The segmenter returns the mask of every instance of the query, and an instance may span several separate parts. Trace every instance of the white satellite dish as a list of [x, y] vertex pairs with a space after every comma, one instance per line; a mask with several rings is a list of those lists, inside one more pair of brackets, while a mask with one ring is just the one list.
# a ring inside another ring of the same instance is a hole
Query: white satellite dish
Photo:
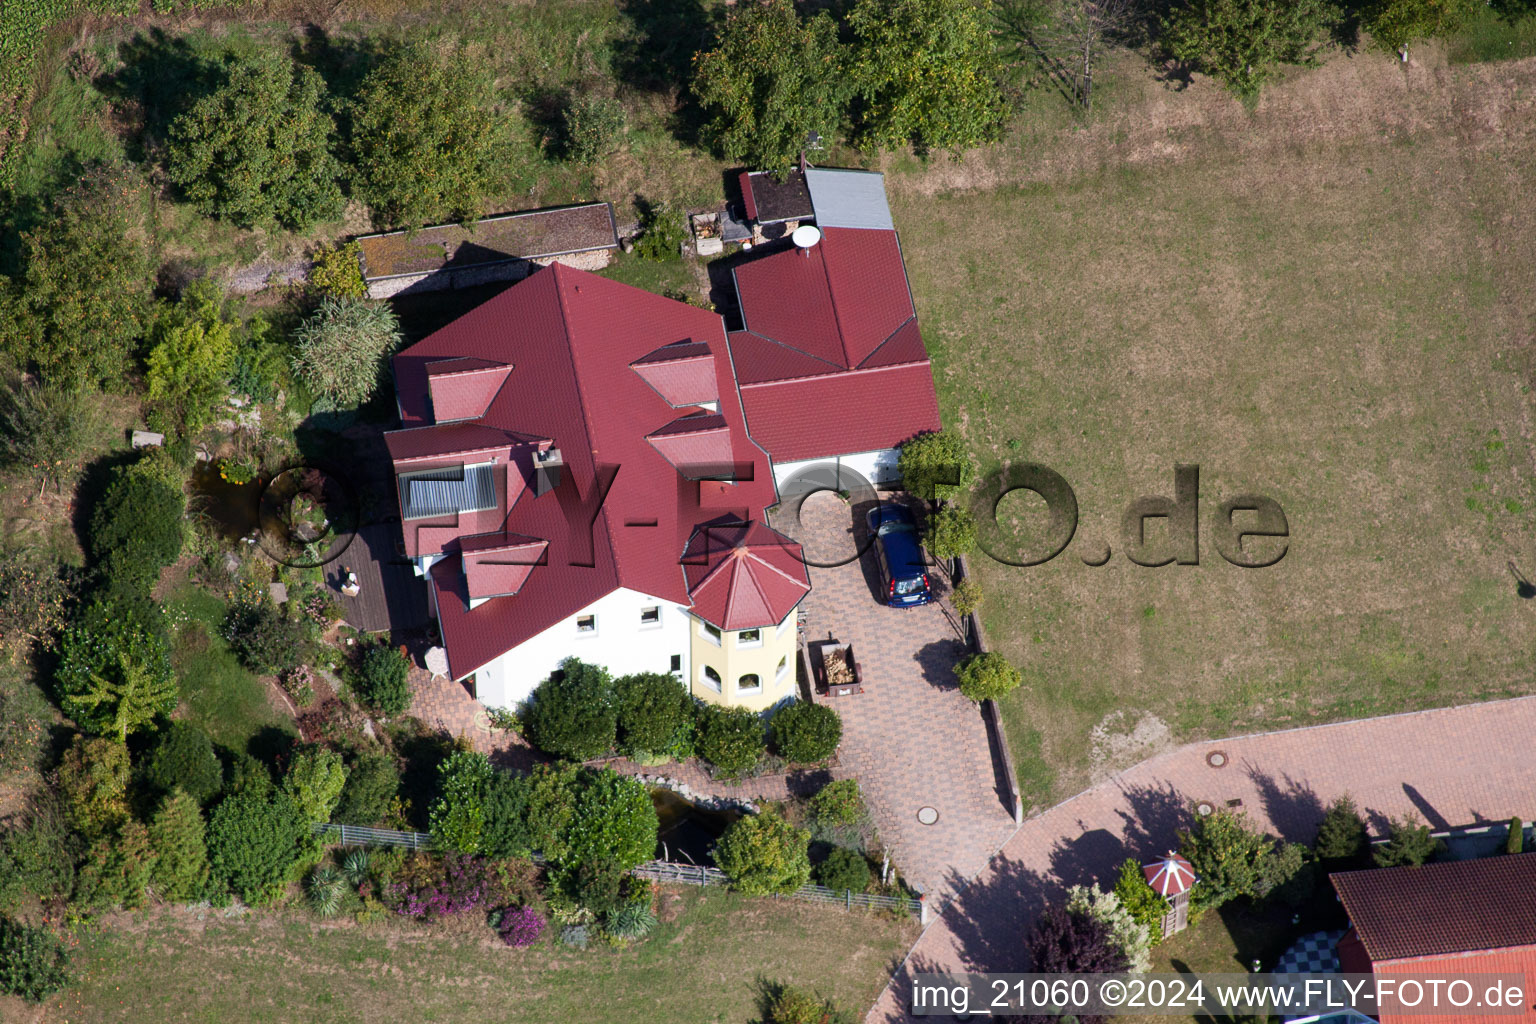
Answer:
[[794, 245], [802, 249], [808, 249], [816, 245], [821, 240], [821, 233], [815, 225], [802, 225], [794, 230], [791, 234], [791, 239]]

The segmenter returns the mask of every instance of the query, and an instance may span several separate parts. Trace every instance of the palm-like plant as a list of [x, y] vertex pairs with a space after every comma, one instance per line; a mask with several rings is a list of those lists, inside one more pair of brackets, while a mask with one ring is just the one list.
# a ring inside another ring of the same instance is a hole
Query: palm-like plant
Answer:
[[345, 881], [335, 870], [327, 867], [317, 867], [310, 875], [307, 884], [307, 893], [312, 909], [323, 918], [334, 917], [340, 910], [345, 890]]
[[611, 915], [605, 927], [609, 934], [616, 938], [625, 939], [640, 939], [648, 935], [658, 923], [657, 919], [648, 902], [626, 903]]
[[347, 853], [341, 864], [341, 874], [348, 884], [354, 887], [360, 887], [369, 880], [370, 859], [366, 849], [358, 848]]

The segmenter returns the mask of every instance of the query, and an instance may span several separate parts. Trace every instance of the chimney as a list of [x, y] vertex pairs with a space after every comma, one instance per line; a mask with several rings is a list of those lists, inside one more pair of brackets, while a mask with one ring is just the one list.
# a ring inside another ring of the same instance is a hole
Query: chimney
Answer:
[[536, 498], [556, 488], [560, 483], [563, 460], [560, 450], [553, 447], [543, 451], [536, 452], [534, 456], [534, 471], [533, 490]]

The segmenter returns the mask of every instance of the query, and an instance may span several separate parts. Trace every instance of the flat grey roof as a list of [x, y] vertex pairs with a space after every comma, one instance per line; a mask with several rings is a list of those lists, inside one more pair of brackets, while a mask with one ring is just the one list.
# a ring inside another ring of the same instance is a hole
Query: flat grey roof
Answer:
[[882, 174], [870, 171], [809, 168], [805, 174], [817, 225], [822, 228], [831, 227], [895, 230], [886, 196]]

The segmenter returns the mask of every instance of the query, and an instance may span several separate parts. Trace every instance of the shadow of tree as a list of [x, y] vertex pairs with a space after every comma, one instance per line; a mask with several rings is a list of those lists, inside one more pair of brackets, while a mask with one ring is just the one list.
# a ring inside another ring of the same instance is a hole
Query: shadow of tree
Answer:
[[1260, 798], [1276, 833], [1286, 842], [1310, 844], [1315, 840], [1318, 826], [1325, 812], [1324, 804], [1309, 784], [1298, 781], [1283, 773], [1279, 781], [1250, 764], [1245, 766], [1246, 773], [1259, 790]]
[[918, 649], [914, 656], [926, 681], [939, 690], [957, 690], [959, 685], [954, 672], [955, 663], [966, 654], [966, 646], [959, 639], [935, 640]]
[[623, 0], [619, 9], [631, 26], [631, 33], [616, 44], [613, 59], [614, 70], [621, 81], [633, 87], [658, 92], [685, 90], [691, 79], [694, 53], [711, 46], [718, 22], [717, 16], [699, 0]]
[[1122, 792], [1130, 810], [1117, 810], [1124, 823], [1121, 841], [1127, 855], [1146, 861], [1175, 847], [1179, 830], [1190, 827], [1194, 821], [1188, 798], [1175, 791], [1171, 785], [1149, 786], [1122, 787]]
[[135, 162], [155, 159], [163, 149], [172, 120], [215, 87], [222, 77], [221, 64], [216, 55], [197, 50], [183, 37], [170, 35], [160, 27], [120, 43], [117, 55], [124, 65], [117, 73], [98, 79], [97, 86], [104, 95], [116, 101], [131, 116], [136, 114], [137, 129], [128, 136], [128, 154]]
[[1099, 884], [1104, 889], [1113, 888], [1115, 867], [1129, 855], [1124, 841], [1105, 828], [1085, 830], [1071, 840], [1059, 839], [1050, 854], [1053, 875], [1064, 886]]

